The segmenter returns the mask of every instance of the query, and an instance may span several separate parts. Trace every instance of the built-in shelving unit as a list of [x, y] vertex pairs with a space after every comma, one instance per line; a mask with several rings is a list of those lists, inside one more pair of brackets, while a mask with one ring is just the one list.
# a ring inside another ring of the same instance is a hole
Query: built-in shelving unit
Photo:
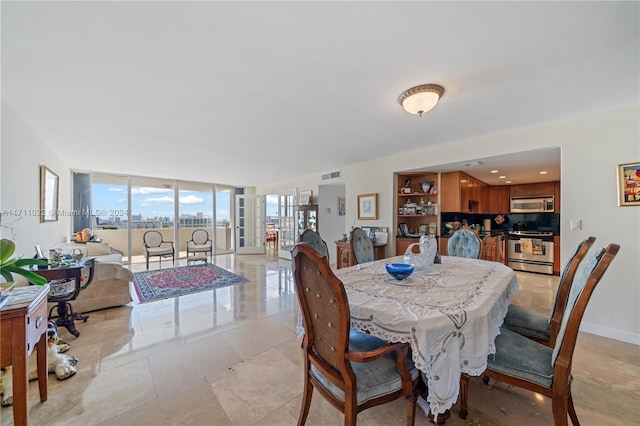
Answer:
[[440, 228], [439, 217], [440, 210], [439, 205], [439, 174], [428, 172], [406, 172], [396, 174], [396, 255], [404, 254], [409, 245], [418, 241], [420, 236], [426, 234], [437, 235]]

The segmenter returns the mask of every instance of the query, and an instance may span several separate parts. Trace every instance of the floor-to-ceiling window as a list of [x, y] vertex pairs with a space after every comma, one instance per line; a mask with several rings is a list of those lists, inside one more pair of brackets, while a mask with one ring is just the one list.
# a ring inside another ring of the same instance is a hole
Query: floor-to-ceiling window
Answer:
[[131, 178], [131, 212], [130, 235], [132, 262], [143, 261], [139, 256], [144, 256], [143, 241], [144, 234], [150, 230], [155, 230], [161, 233], [164, 241], [170, 241], [174, 243], [174, 247], [177, 253], [181, 242], [177, 241], [175, 229], [175, 190], [173, 181], [150, 178], [137, 178]]
[[230, 186], [199, 182], [188, 182], [148, 177], [140, 177], [81, 172], [73, 171], [72, 176], [73, 188], [72, 201], [74, 210], [78, 212], [72, 223], [73, 228], [70, 232], [76, 232], [84, 228], [91, 228], [95, 236], [124, 253], [123, 262], [144, 262], [143, 235], [149, 230], [158, 230], [166, 241], [173, 241], [177, 257], [186, 256], [186, 243], [191, 237], [193, 230], [200, 228], [208, 231], [214, 243], [214, 254], [232, 253], [235, 248], [233, 238], [234, 216], [233, 200], [238, 193], [243, 194], [245, 189]]
[[176, 251], [179, 251], [181, 257], [186, 256], [186, 242], [191, 239], [193, 231], [197, 229], [202, 229], [206, 230], [211, 240], [215, 242], [215, 231], [213, 213], [214, 213], [213, 192], [213, 188], [211, 184], [192, 182], [179, 182], [178, 203], [178, 222], [177, 220], [179, 246], [176, 247]]
[[89, 216], [89, 226], [96, 238], [123, 252], [123, 262], [129, 262], [131, 253], [129, 252], [128, 237], [129, 223], [128, 180], [127, 176], [120, 176], [93, 174], [90, 178], [90, 186], [88, 191], [82, 191], [82, 197], [83, 205], [88, 206]]

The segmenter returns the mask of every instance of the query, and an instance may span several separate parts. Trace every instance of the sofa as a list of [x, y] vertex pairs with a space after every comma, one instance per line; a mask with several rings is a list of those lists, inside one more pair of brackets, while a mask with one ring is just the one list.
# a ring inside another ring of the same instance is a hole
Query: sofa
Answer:
[[[89, 242], [85, 244], [61, 244], [55, 247], [61, 254], [69, 254], [76, 249], [80, 250], [84, 257], [95, 257], [94, 275], [93, 280], [86, 289], [82, 290], [74, 301], [70, 302], [74, 312], [83, 313], [123, 305], [131, 302], [130, 284], [134, 278], [133, 273], [128, 269], [122, 266], [122, 252], [109, 246], [109, 243], [99, 243]], [[49, 303], [49, 309], [57, 305], [54, 303]]]

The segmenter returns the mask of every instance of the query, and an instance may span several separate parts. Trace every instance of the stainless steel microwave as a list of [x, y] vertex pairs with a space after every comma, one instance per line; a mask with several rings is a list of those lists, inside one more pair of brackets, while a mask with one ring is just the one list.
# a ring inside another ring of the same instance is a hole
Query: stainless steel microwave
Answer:
[[554, 213], [554, 196], [550, 195], [551, 196], [518, 197], [510, 197], [510, 213], [538, 213], [543, 212]]

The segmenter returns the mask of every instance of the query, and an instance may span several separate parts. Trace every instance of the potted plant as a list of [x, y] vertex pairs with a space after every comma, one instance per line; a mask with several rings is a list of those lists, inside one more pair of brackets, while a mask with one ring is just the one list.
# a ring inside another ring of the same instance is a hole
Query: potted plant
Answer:
[[26, 258], [12, 258], [15, 251], [15, 243], [8, 239], [0, 239], [0, 275], [8, 282], [13, 281], [13, 277], [12, 274], [17, 274], [22, 276], [35, 285], [44, 285], [49, 281], [41, 276], [25, 268], [26, 267], [34, 265], [41, 266], [48, 266], [48, 261], [42, 259]]

